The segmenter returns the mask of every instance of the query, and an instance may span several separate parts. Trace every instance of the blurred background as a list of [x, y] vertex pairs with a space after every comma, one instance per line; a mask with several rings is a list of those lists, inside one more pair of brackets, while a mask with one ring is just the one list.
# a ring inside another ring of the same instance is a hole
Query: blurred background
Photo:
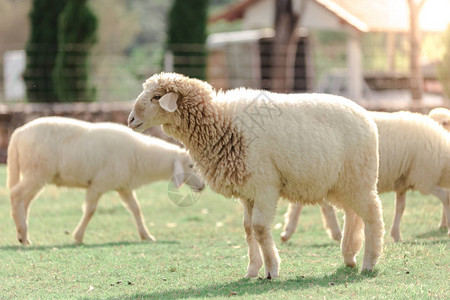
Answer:
[[284, 92], [324, 92], [346, 96], [369, 109], [384, 110], [409, 109], [422, 111], [435, 106], [447, 106], [450, 93], [450, 0], [0, 0], [0, 162], [12, 131], [23, 123], [42, 115], [65, 115], [93, 121], [112, 121], [124, 123], [133, 99], [140, 93], [142, 83], [155, 72], [172, 71], [206, 80], [218, 89], [228, 89], [241, 86]]

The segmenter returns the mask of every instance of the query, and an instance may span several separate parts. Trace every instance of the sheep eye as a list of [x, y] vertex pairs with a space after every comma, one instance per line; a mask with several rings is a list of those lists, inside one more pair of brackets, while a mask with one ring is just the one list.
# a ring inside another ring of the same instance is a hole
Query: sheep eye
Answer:
[[189, 164], [189, 168], [193, 168], [195, 166], [193, 164]]
[[154, 95], [152, 99], [153, 100], [158, 100], [162, 97], [159, 95]]

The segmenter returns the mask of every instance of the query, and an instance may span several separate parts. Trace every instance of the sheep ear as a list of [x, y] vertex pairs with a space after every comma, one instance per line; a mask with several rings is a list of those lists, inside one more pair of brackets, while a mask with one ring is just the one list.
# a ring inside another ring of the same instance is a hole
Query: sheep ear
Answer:
[[178, 93], [170, 92], [161, 97], [159, 101], [160, 106], [166, 111], [170, 112], [174, 112], [177, 108], [177, 101], [179, 97]]
[[174, 163], [174, 167], [173, 172], [172, 181], [174, 185], [177, 189], [180, 188], [184, 181], [184, 169], [182, 163], [179, 161], [181, 160], [176, 159]]

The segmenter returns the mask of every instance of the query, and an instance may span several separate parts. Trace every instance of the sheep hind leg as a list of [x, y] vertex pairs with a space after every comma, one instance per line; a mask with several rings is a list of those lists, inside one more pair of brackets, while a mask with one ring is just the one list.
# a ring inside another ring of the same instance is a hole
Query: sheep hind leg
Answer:
[[155, 241], [155, 239], [149, 232], [145, 225], [144, 218], [141, 211], [140, 207], [135, 194], [133, 191], [120, 191], [119, 194], [124, 203], [134, 217], [139, 234], [141, 239], [144, 240]]
[[83, 206], [83, 215], [73, 234], [76, 244], [81, 244], [83, 241], [84, 234], [87, 226], [90, 220], [95, 212], [97, 205], [102, 193], [93, 190], [89, 188], [86, 193], [86, 197]]
[[322, 217], [325, 229], [327, 230], [327, 232], [331, 238], [339, 242], [341, 241], [342, 237], [341, 231], [339, 225], [339, 224], [334, 208], [330, 205], [325, 202], [321, 205]]
[[355, 213], [361, 218], [364, 224], [365, 244], [364, 256], [361, 271], [372, 271], [376, 264], [380, 255], [381, 255], [383, 246], [384, 226], [382, 215], [382, 207], [381, 202], [376, 192], [371, 194], [368, 200], [364, 199], [355, 205], [354, 208]]
[[252, 218], [253, 202], [248, 201], [244, 200], [240, 200], [240, 201], [244, 208], [244, 213], [243, 224], [246, 235], [246, 238], [248, 246], [248, 252], [249, 260], [246, 277], [249, 278], [257, 277], [260, 269], [263, 265], [263, 263], [261, 255], [260, 248], [257, 241], [256, 242], [255, 235], [253, 229], [252, 222]]
[[11, 207], [11, 214], [13, 218], [16, 225], [17, 234], [17, 238], [21, 244], [25, 246], [31, 244], [31, 242], [28, 238], [28, 218], [29, 206], [31, 202], [42, 188], [44, 186], [31, 178], [23, 178], [21, 182], [20, 182], [12, 188], [10, 195]]
[[450, 236], [450, 196], [448, 192], [449, 191], [448, 189], [444, 189], [436, 186], [431, 191], [432, 194], [439, 198], [442, 203], [443, 207], [440, 228], [447, 228], [448, 230], [448, 236]]
[[265, 278], [270, 279], [278, 277], [279, 273], [280, 258], [279, 258], [277, 249], [275, 245], [271, 231], [271, 227], [276, 211], [276, 206], [278, 198], [278, 195], [267, 192], [256, 198], [252, 213], [252, 224], [256, 239], [257, 240], [263, 255], [265, 270]]
[[406, 192], [398, 192], [397, 191], [396, 196], [395, 214], [394, 218], [390, 233], [395, 242], [398, 242], [402, 240], [401, 234], [400, 231], [400, 224], [403, 213], [405, 208], [406, 196]]
[[341, 249], [343, 256], [345, 265], [353, 268], [356, 267], [356, 255], [360, 250], [362, 246], [362, 242], [363, 238], [362, 236], [363, 230], [363, 222], [352, 210], [347, 208], [345, 211], [344, 226], [344, 230], [343, 237], [341, 243]]
[[282, 242], [287, 242], [294, 233], [298, 225], [299, 217], [303, 207], [303, 205], [299, 203], [289, 203], [287, 212], [286, 212], [284, 216], [285, 220], [285, 224], [281, 237]]

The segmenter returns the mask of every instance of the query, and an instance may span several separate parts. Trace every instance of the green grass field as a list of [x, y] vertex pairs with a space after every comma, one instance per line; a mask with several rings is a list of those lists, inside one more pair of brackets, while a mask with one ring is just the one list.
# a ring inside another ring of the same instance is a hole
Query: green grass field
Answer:
[[[389, 235], [385, 237], [384, 252], [374, 273], [362, 275], [359, 271], [363, 253], [358, 256], [358, 270], [344, 267], [338, 244], [329, 239], [322, 226], [320, 211], [317, 207], [307, 207], [301, 216], [298, 231], [287, 244], [280, 244], [281, 223], [288, 203], [280, 201], [273, 231], [282, 261], [280, 277], [274, 280], [244, 279], [247, 263], [247, 248], [241, 223], [242, 209], [238, 201], [223, 198], [207, 189], [195, 205], [184, 208], [177, 207], [168, 200], [166, 183], [158, 183], [139, 189], [137, 193], [149, 229], [158, 242], [140, 242], [132, 217], [122, 205], [115, 192], [104, 195], [85, 235], [84, 245], [74, 246], [71, 233], [80, 219], [84, 190], [47, 187], [32, 204], [29, 225], [29, 236], [34, 245], [26, 248], [19, 245], [10, 211], [8, 192], [4, 186], [6, 171], [4, 165], [0, 169], [0, 225], [0, 299], [49, 298], [77, 298], [92, 299], [107, 298], [130, 299], [153, 298], [260, 298], [264, 299], [333, 298], [450, 298], [450, 266], [449, 239], [445, 231], [438, 229], [442, 208], [437, 198], [408, 192], [407, 205], [402, 224], [403, 243], [393, 243]], [[393, 215], [394, 197], [393, 193], [382, 195], [386, 228], [388, 233]]]

